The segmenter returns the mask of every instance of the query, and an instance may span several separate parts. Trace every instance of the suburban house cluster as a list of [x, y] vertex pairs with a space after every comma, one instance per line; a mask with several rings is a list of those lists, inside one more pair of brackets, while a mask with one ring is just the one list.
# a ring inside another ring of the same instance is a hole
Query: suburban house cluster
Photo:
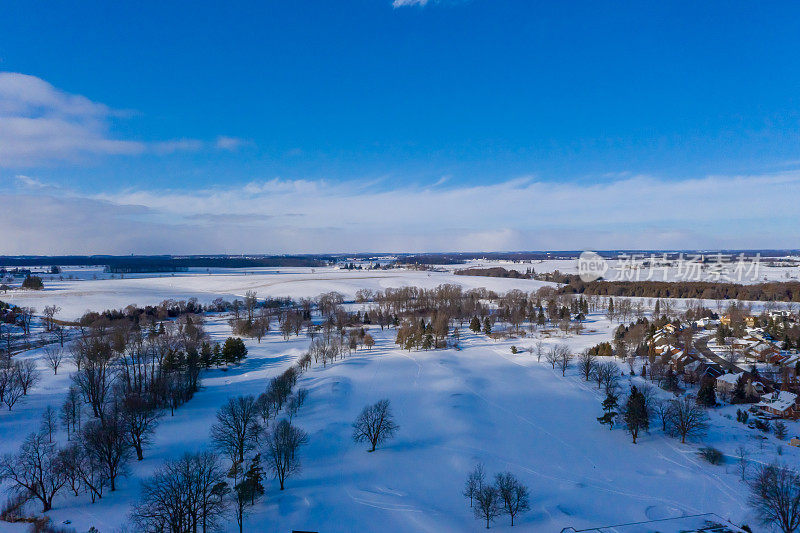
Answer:
[[[654, 359], [667, 366], [674, 372], [683, 376], [686, 382], [697, 383], [712, 379], [719, 397], [725, 399], [732, 398], [737, 387], [742, 387], [750, 411], [765, 419], [800, 419], [800, 382], [797, 377], [800, 366], [800, 352], [795, 348], [783, 348], [759, 323], [758, 317], [744, 316], [744, 334], [739, 336], [726, 336], [721, 343], [715, 334], [719, 325], [731, 327], [731, 316], [724, 315], [717, 318], [704, 318], [688, 323], [669, 323], [656, 330], [650, 339], [651, 363]], [[772, 319], [792, 323], [797, 323], [797, 317], [786, 311], [773, 311], [767, 315]]]

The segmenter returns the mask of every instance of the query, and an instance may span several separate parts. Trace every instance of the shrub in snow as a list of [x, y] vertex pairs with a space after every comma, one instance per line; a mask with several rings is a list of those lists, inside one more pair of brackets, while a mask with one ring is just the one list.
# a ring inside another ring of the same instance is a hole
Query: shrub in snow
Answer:
[[721, 451], [709, 446], [710, 447], [702, 447], [698, 452], [701, 458], [712, 464], [717, 465], [724, 463], [724, 457]]

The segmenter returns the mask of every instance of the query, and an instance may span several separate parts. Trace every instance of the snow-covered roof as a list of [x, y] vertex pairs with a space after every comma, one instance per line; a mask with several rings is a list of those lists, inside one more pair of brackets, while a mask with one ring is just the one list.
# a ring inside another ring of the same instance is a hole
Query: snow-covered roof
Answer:
[[744, 373], [729, 373], [717, 377], [716, 380], [718, 382], [720, 381], [734, 385], [736, 384], [738, 380]]
[[788, 391], [782, 391], [775, 393], [769, 393], [762, 396], [762, 401], [757, 404], [756, 406], [761, 408], [768, 407], [777, 411], [781, 412], [789, 409], [796, 403], [797, 395]]

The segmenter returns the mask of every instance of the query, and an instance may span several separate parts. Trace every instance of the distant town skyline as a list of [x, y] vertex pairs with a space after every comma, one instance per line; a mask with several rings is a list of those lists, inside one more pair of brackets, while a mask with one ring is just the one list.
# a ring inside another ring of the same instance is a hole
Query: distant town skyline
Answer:
[[800, 186], [800, 57], [800, 5], [789, 3], [710, 2], [705, 4], [641, 2], [614, 5], [490, 0], [357, 0], [344, 2], [132, 3], [35, 4], [12, 0], [0, 6], [0, 254], [300, 253], [544, 250], [796, 248]]

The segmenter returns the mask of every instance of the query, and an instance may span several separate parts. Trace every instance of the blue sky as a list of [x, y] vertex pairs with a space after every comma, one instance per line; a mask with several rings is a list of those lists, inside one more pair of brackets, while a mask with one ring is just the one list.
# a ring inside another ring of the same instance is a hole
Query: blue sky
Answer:
[[[10, 206], [0, 220], [15, 236], [0, 237], [0, 253], [287, 252], [473, 250], [599, 248], [794, 247], [798, 215], [788, 199], [800, 191], [800, 4], [787, 2], [552, 2], [481, 0], [280, 1], [253, 2], [2, 2], [0, 21], [0, 201]], [[371, 215], [352, 212], [368, 202], [375, 208]], [[64, 227], [55, 237], [49, 220], [57, 218]], [[132, 222], [140, 232], [121, 235]], [[409, 204], [394, 212], [401, 198]]]

